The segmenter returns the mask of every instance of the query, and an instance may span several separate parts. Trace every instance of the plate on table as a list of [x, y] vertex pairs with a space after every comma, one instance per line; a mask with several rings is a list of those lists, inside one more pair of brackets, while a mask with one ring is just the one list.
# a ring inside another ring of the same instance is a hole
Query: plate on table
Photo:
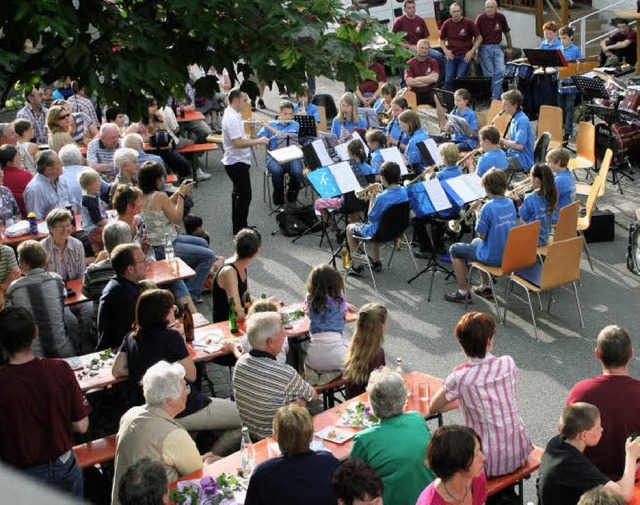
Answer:
[[337, 444], [341, 444], [349, 440], [354, 437], [355, 433], [337, 428], [332, 426], [328, 426], [318, 432], [315, 433], [316, 436], [323, 439]]
[[222, 343], [224, 339], [224, 334], [222, 330], [215, 329], [217, 330], [207, 331], [205, 334], [197, 335], [193, 342], [194, 349], [195, 348], [203, 349], [210, 353], [214, 352], [222, 348]]

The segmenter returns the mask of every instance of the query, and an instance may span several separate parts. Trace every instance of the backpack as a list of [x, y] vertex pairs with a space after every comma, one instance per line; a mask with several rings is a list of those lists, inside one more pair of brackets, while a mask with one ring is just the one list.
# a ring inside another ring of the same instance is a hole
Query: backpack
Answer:
[[317, 224], [318, 220], [317, 216], [315, 214], [313, 206], [311, 205], [297, 208], [285, 209], [281, 209], [276, 216], [276, 220], [284, 236], [290, 237], [299, 235], [309, 228]]
[[152, 147], [157, 148], [175, 147], [173, 139], [167, 130], [161, 129], [157, 129], [149, 139], [149, 143]]

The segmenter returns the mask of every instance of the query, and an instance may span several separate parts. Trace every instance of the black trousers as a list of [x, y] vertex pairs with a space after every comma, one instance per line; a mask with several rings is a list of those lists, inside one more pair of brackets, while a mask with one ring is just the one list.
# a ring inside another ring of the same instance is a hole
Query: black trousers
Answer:
[[225, 171], [233, 183], [232, 198], [232, 225], [234, 236], [243, 228], [247, 227], [247, 222], [252, 195], [250, 173], [250, 164], [239, 162], [231, 165], [225, 165]]

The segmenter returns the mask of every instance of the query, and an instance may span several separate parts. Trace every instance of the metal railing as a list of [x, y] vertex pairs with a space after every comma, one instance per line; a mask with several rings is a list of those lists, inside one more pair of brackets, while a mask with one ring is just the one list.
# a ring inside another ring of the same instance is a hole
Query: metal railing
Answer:
[[586, 46], [601, 39], [606, 38], [617, 30], [611, 30], [611, 31], [587, 41], [586, 38], [586, 19], [593, 16], [598, 15], [602, 12], [611, 10], [618, 5], [625, 3], [628, 3], [628, 0], [620, 0], [606, 7], [586, 15], [578, 19], [571, 21], [568, 25], [574, 28], [578, 25], [580, 33], [580, 49], [582, 54], [586, 56]]

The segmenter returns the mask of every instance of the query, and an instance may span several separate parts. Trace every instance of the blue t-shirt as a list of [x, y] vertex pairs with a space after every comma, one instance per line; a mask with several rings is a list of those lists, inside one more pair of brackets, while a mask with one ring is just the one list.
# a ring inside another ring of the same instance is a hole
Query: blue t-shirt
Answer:
[[[440, 181], [444, 181], [449, 179], [463, 175], [462, 171], [458, 165], [451, 166], [446, 166], [436, 174], [436, 179]], [[453, 205], [451, 208], [440, 212], [439, 216], [444, 219], [453, 219], [458, 217], [460, 213], [460, 207], [457, 205], [450, 199], [450, 201]]]
[[365, 162], [356, 162], [356, 164], [362, 173], [365, 177], [367, 176], [374, 175], [374, 171], [372, 167], [372, 166]]
[[568, 169], [555, 174], [555, 182], [558, 194], [558, 202], [557, 207], [552, 219], [553, 224], [556, 224], [558, 219], [560, 209], [574, 202], [576, 197], [576, 189], [575, 182], [569, 170]]
[[476, 168], [476, 174], [480, 177], [490, 169], [494, 167], [504, 171], [508, 169], [508, 162], [506, 153], [498, 148], [484, 153], [479, 159]]
[[557, 37], [550, 43], [545, 39], [541, 42], [540, 49], [545, 49], [549, 50], [562, 49], [562, 44], [561, 40]]
[[345, 128], [349, 133], [353, 133], [356, 128], [361, 129], [366, 129], [366, 123], [364, 118], [360, 117], [357, 124], [351, 121], [346, 121], [342, 124], [338, 119], [338, 117], [335, 117], [332, 124], [331, 133], [335, 135], [340, 139], [341, 137], [342, 128]]
[[397, 204], [403, 203], [408, 201], [408, 196], [404, 187], [399, 186], [394, 188], [387, 188], [375, 198], [374, 203], [368, 214], [368, 223], [364, 226], [360, 232], [360, 235], [364, 237], [370, 237], [374, 236], [378, 229], [384, 212], [389, 208]]
[[475, 229], [477, 233], [486, 235], [479, 246], [476, 252], [477, 259], [481, 262], [493, 266], [497, 266], [501, 265], [504, 251], [510, 229], [516, 225], [516, 211], [512, 200], [506, 197], [499, 197], [491, 200], [482, 207]]
[[[321, 122], [321, 118], [320, 113], [318, 108], [315, 104], [311, 103], [308, 103], [305, 108], [307, 115], [313, 116], [315, 120], [316, 124]], [[294, 114], [296, 114], [300, 108], [300, 104], [295, 104], [294, 107]]]
[[380, 153], [380, 149], [371, 152], [371, 165], [372, 173], [375, 174], [379, 174], [382, 163], [384, 163], [384, 159]]
[[551, 228], [551, 221], [552, 215], [548, 211], [548, 203], [546, 198], [540, 194], [534, 192], [526, 196], [519, 210], [519, 215], [526, 224], [535, 221], [540, 221], [540, 229], [538, 241], [538, 247], [547, 244]]
[[[582, 58], [581, 50], [572, 42], [569, 47], [566, 48], [562, 46], [561, 50], [566, 61], [573, 61]], [[571, 77], [558, 81], [559, 91], [562, 94], [577, 94], [578, 91], [575, 85], [572, 77]]]
[[[270, 126], [276, 130], [281, 133], [298, 133], [300, 128], [299, 123], [294, 121], [284, 124], [279, 122], [275, 123], [270, 123]], [[263, 126], [259, 131], [257, 135], [259, 137], [265, 137], [270, 139], [269, 145], [269, 149], [272, 150], [276, 149], [277, 145], [277, 136], [267, 128]], [[271, 158], [267, 153], [267, 158], [271, 160]]]
[[509, 139], [519, 144], [524, 146], [523, 152], [512, 149], [507, 149], [507, 157], [515, 157], [520, 163], [524, 172], [529, 172], [534, 162], [534, 135], [528, 118], [523, 111], [518, 111], [513, 117], [509, 129]]
[[386, 134], [393, 138], [394, 140], [399, 141], [404, 133], [401, 128], [399, 122], [396, 118], [387, 125]]
[[[471, 108], [467, 107], [464, 113], [460, 113], [455, 107], [452, 111], [451, 114], [455, 116], [460, 117], [466, 120], [474, 130], [478, 131], [477, 117], [475, 113]], [[466, 137], [455, 132], [452, 142], [457, 143], [463, 142], [469, 145], [473, 150], [477, 144], [477, 140]]]
[[410, 165], [418, 164], [420, 173], [427, 166], [427, 162], [423, 158], [421, 152], [418, 147], [418, 143], [428, 140], [429, 136], [427, 132], [421, 128], [418, 128], [413, 134], [408, 141], [405, 153]]
[[325, 332], [333, 332], [342, 333], [345, 325], [344, 320], [344, 315], [347, 311], [346, 299], [342, 296], [337, 299], [331, 297], [327, 297], [327, 301], [324, 307], [318, 312], [314, 311], [312, 306], [310, 297], [307, 297], [305, 303], [309, 310], [310, 328], [310, 334], [315, 334]]

